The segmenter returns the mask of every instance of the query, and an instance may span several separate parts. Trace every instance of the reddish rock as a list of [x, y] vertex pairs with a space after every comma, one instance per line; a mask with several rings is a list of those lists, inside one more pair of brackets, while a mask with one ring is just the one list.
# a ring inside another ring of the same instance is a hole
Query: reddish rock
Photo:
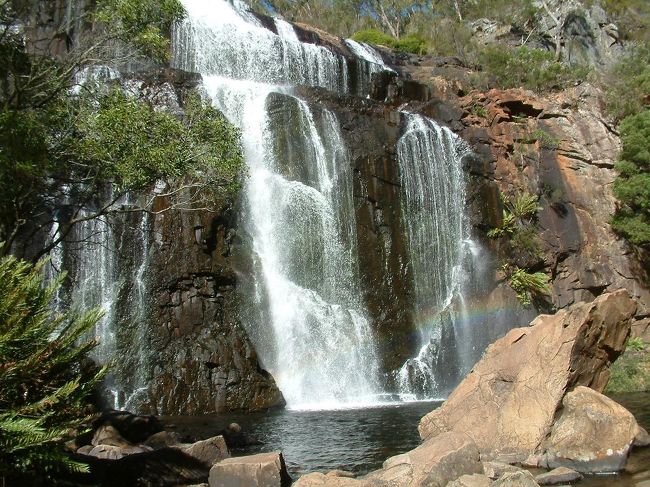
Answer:
[[610, 375], [607, 368], [623, 350], [630, 331], [630, 321], [637, 307], [625, 290], [601, 296], [591, 303], [579, 303], [554, 315], [541, 315], [529, 327], [515, 329], [489, 347], [481, 360], [441, 407], [422, 418], [419, 427], [420, 435], [425, 441], [450, 431], [466, 434], [474, 440], [484, 458], [510, 453], [522, 461], [536, 450], [549, 433], [557, 410], [566, 391], [577, 385], [586, 385], [602, 391]]

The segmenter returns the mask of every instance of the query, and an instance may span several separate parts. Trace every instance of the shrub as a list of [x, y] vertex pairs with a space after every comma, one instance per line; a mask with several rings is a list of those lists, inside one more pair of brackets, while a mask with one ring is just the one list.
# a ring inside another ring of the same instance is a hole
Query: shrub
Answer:
[[515, 267], [508, 279], [509, 283], [513, 290], [517, 293], [517, 297], [522, 304], [526, 305], [531, 304], [532, 298], [536, 295], [550, 294], [551, 290], [549, 283], [549, 277], [545, 273], [539, 272], [531, 273], [522, 268]]
[[388, 47], [395, 48], [396, 39], [391, 36], [380, 31], [376, 29], [369, 28], [359, 31], [352, 35], [351, 39], [352, 39], [358, 42], [362, 42], [370, 44], [381, 45]]
[[490, 87], [509, 88], [523, 87], [540, 92], [562, 89], [571, 83], [584, 79], [587, 74], [586, 68], [568, 66], [556, 60], [554, 54], [548, 51], [539, 49], [531, 49], [524, 46], [513, 49], [500, 45], [491, 45], [483, 48], [478, 54], [478, 59], [483, 71], [475, 80]]
[[53, 313], [50, 303], [61, 281], [45, 286], [42, 275], [43, 263], [33, 266], [12, 256], [0, 258], [0, 479], [11, 485], [52, 485], [58, 476], [67, 472], [85, 471], [87, 467], [70, 459], [63, 450], [62, 443], [71, 438], [85, 419], [86, 400], [104, 373], [94, 374], [84, 371], [82, 364], [97, 342], [82, 339], [101, 316], [96, 310], [82, 315], [69, 312], [60, 315]]
[[399, 50], [404, 52], [408, 52], [418, 54], [426, 54], [427, 49], [426, 47], [427, 43], [424, 38], [417, 34], [411, 34], [401, 38], [397, 39], [376, 29], [367, 29], [356, 32], [351, 38], [356, 41], [370, 44], [381, 45]]
[[401, 51], [417, 54], [423, 55], [427, 53], [427, 43], [425, 39], [416, 34], [411, 34], [401, 38], [395, 42], [395, 48]]
[[605, 74], [604, 81], [606, 91], [605, 98], [607, 112], [618, 120], [640, 112], [650, 103], [650, 43], [635, 47]]
[[632, 243], [636, 245], [650, 245], [650, 110], [645, 110], [638, 114], [630, 116], [624, 119], [620, 125], [622, 151], [616, 167], [620, 173], [613, 186], [614, 195], [621, 201], [622, 206], [614, 215], [611, 222], [613, 229], [618, 233], [624, 236]]

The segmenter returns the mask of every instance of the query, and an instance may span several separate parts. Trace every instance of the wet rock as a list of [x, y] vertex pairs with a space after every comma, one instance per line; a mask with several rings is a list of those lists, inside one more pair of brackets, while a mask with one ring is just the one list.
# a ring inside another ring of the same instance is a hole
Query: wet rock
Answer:
[[184, 453], [210, 466], [230, 456], [225, 440], [222, 436], [218, 436], [196, 442], [188, 446], [185, 446], [181, 448]]
[[518, 472], [512, 472], [506, 473], [493, 483], [491, 487], [538, 487], [539, 485], [535, 480], [532, 474], [524, 469]]
[[209, 468], [202, 462], [187, 455], [177, 448], [163, 448], [163, 449], [125, 456], [121, 458], [108, 460], [89, 457], [83, 459], [90, 464], [93, 475], [101, 485], [114, 486], [120, 485], [129, 486], [159, 486], [188, 485], [206, 482], [208, 478]]
[[545, 453], [542, 461], [551, 468], [558, 467], [567, 467], [583, 473], [596, 473], [615, 472], [623, 469], [634, 441], [639, 432], [639, 427], [633, 415], [626, 409], [609, 398], [591, 389], [584, 387], [578, 387], [564, 397], [562, 414], [553, 427], [549, 438], [544, 447]]
[[154, 434], [163, 431], [162, 423], [154, 416], [150, 416], [136, 415], [126, 411], [120, 411], [112, 410], [104, 412], [93, 424], [93, 427], [97, 432], [104, 431], [101, 435], [110, 436], [116, 430], [124, 439], [133, 444], [141, 443]]
[[482, 474], [482, 468], [477, 447], [470, 437], [464, 434], [453, 432], [440, 434], [415, 449], [403, 454], [388, 459], [384, 462], [383, 469], [367, 475], [364, 479], [374, 485], [407, 485], [411, 487], [445, 487], [449, 482], [467, 474]]
[[559, 467], [548, 472], [536, 476], [535, 479], [539, 485], [553, 485], [573, 482], [582, 479], [583, 477], [579, 472], [565, 467]]
[[232, 423], [218, 433], [224, 438], [228, 448], [243, 448], [248, 446], [264, 444], [261, 441], [251, 436], [244, 432], [239, 424], [235, 423]]
[[494, 484], [491, 479], [484, 475], [476, 474], [471, 475], [464, 475], [454, 481], [450, 482], [446, 487], [490, 487]]
[[352, 472], [351, 472], [343, 470], [337, 470], [332, 470], [326, 473], [326, 476], [335, 477], [351, 478], [355, 478], [357, 476]]
[[497, 479], [506, 473], [518, 472], [523, 469], [510, 464], [497, 461], [482, 461], [483, 471], [486, 476], [493, 480]]
[[122, 437], [122, 436], [116, 428], [110, 425], [101, 425], [94, 433], [91, 443], [94, 446], [103, 445], [107, 445], [119, 447], [129, 447], [133, 445]]
[[78, 453], [82, 453], [89, 456], [101, 459], [116, 460], [131, 455], [139, 454], [151, 451], [151, 448], [143, 445], [139, 446], [118, 446], [101, 444], [93, 447], [89, 450], [85, 447], [83, 452], [78, 451]]
[[633, 447], [643, 447], [650, 446], [650, 435], [643, 427], [639, 426], [638, 430], [633, 443]]
[[180, 435], [175, 432], [161, 431], [150, 436], [144, 443], [146, 445], [154, 449], [160, 449], [160, 448], [176, 446], [180, 444]]
[[209, 477], [209, 487], [288, 487], [291, 483], [291, 479], [286, 469], [284, 460], [280, 452], [272, 452], [242, 457], [230, 458], [223, 460], [211, 467]]
[[523, 461], [539, 446], [549, 432], [556, 412], [566, 391], [576, 385], [586, 385], [602, 390], [608, 379], [608, 367], [622, 351], [629, 334], [630, 320], [637, 306], [625, 290], [601, 296], [591, 303], [580, 303], [552, 315], [543, 315], [534, 320], [530, 327], [515, 329], [489, 347], [481, 360], [441, 407], [425, 416], [418, 427], [424, 441], [449, 431], [464, 433], [473, 439], [485, 460], [503, 454], [511, 454]]

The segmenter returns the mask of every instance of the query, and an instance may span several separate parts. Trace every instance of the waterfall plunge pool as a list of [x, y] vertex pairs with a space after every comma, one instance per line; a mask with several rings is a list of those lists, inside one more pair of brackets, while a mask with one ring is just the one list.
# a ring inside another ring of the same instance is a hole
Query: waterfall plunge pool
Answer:
[[441, 401], [434, 402], [422, 401], [379, 406], [359, 409], [317, 410], [274, 410], [265, 413], [231, 414], [200, 416], [179, 416], [162, 418], [166, 427], [172, 423], [178, 433], [199, 439], [207, 438], [215, 435], [230, 423], [235, 422], [242, 426], [242, 430], [265, 443], [231, 453], [236, 456], [276, 450], [281, 450], [291, 476], [295, 479], [304, 474], [316, 471], [345, 470], [361, 475], [381, 467], [386, 458], [415, 448], [420, 442], [417, 427], [420, 418], [440, 405]]
[[[245, 431], [266, 444], [232, 452], [235, 456], [246, 455], [265, 451], [282, 450], [290, 475], [295, 479], [307, 473], [340, 469], [362, 475], [379, 468], [386, 458], [410, 450], [420, 444], [417, 428], [420, 418], [440, 405], [441, 401], [404, 403], [361, 409], [320, 410], [276, 410], [264, 413], [210, 415], [202, 416], [178, 416], [161, 418], [167, 428], [197, 439], [204, 439], [215, 435], [233, 421], [239, 423]], [[617, 475], [589, 476], [576, 485], [583, 487], [647, 487], [650, 483], [650, 448], [633, 450], [625, 471]], [[612, 397], [618, 402], [630, 410], [643, 428], [650, 429], [650, 392]]]

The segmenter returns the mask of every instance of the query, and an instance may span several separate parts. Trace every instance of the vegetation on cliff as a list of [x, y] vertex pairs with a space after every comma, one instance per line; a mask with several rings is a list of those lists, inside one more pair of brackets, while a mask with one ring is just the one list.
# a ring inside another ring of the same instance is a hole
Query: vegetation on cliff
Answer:
[[[2, 23], [11, 26], [0, 39], [0, 60], [6, 68], [0, 96], [0, 240], [7, 242], [2, 252], [16, 251], [15, 244], [19, 240], [24, 247], [42, 241], [28, 251], [32, 258], [43, 255], [67, 238], [76, 223], [121, 211], [152, 210], [153, 196], [139, 204], [126, 207], [117, 203], [129, 192], [150, 190], [156, 182], [164, 182], [166, 186], [159, 196], [166, 196], [166, 207], [186, 208], [200, 206], [210, 208], [210, 193], [219, 188], [235, 189], [242, 160], [238, 131], [213, 108], [194, 95], [186, 97], [183, 116], [160, 110], [148, 99], [93, 81], [103, 62], [115, 61], [116, 53], [107, 49], [117, 40], [126, 46], [126, 60], [142, 55], [159, 60], [167, 60], [169, 49], [169, 28], [185, 13], [177, 0], [137, 2], [130, 0], [101, 0], [89, 15], [91, 19], [101, 21], [104, 27], [78, 43], [63, 56], [54, 57], [47, 46], [42, 52], [36, 51], [22, 30], [21, 19], [28, 13], [15, 9], [8, 1], [0, 4]], [[52, 226], [55, 220], [59, 224], [56, 231], [44, 245], [42, 231]]]
[[623, 235], [632, 243], [638, 245], [650, 245], [650, 110], [644, 110], [639, 113], [625, 118], [620, 125], [622, 151], [616, 167], [620, 174], [614, 184], [614, 195], [623, 203], [612, 220], [612, 225], [615, 230]]
[[87, 416], [88, 400], [94, 387], [103, 375], [103, 371], [90, 371], [86, 361], [96, 342], [84, 339], [85, 334], [94, 326], [101, 315], [96, 311], [79, 314], [70, 311], [60, 314], [52, 312], [50, 303], [60, 284], [60, 279], [47, 285], [43, 283], [42, 262], [35, 266], [11, 256], [0, 257], [0, 392], [0, 484], [5, 485], [52, 485], [59, 476], [68, 472], [82, 472], [87, 470], [87, 466], [74, 461], [65, 453], [62, 443], [74, 437]]

